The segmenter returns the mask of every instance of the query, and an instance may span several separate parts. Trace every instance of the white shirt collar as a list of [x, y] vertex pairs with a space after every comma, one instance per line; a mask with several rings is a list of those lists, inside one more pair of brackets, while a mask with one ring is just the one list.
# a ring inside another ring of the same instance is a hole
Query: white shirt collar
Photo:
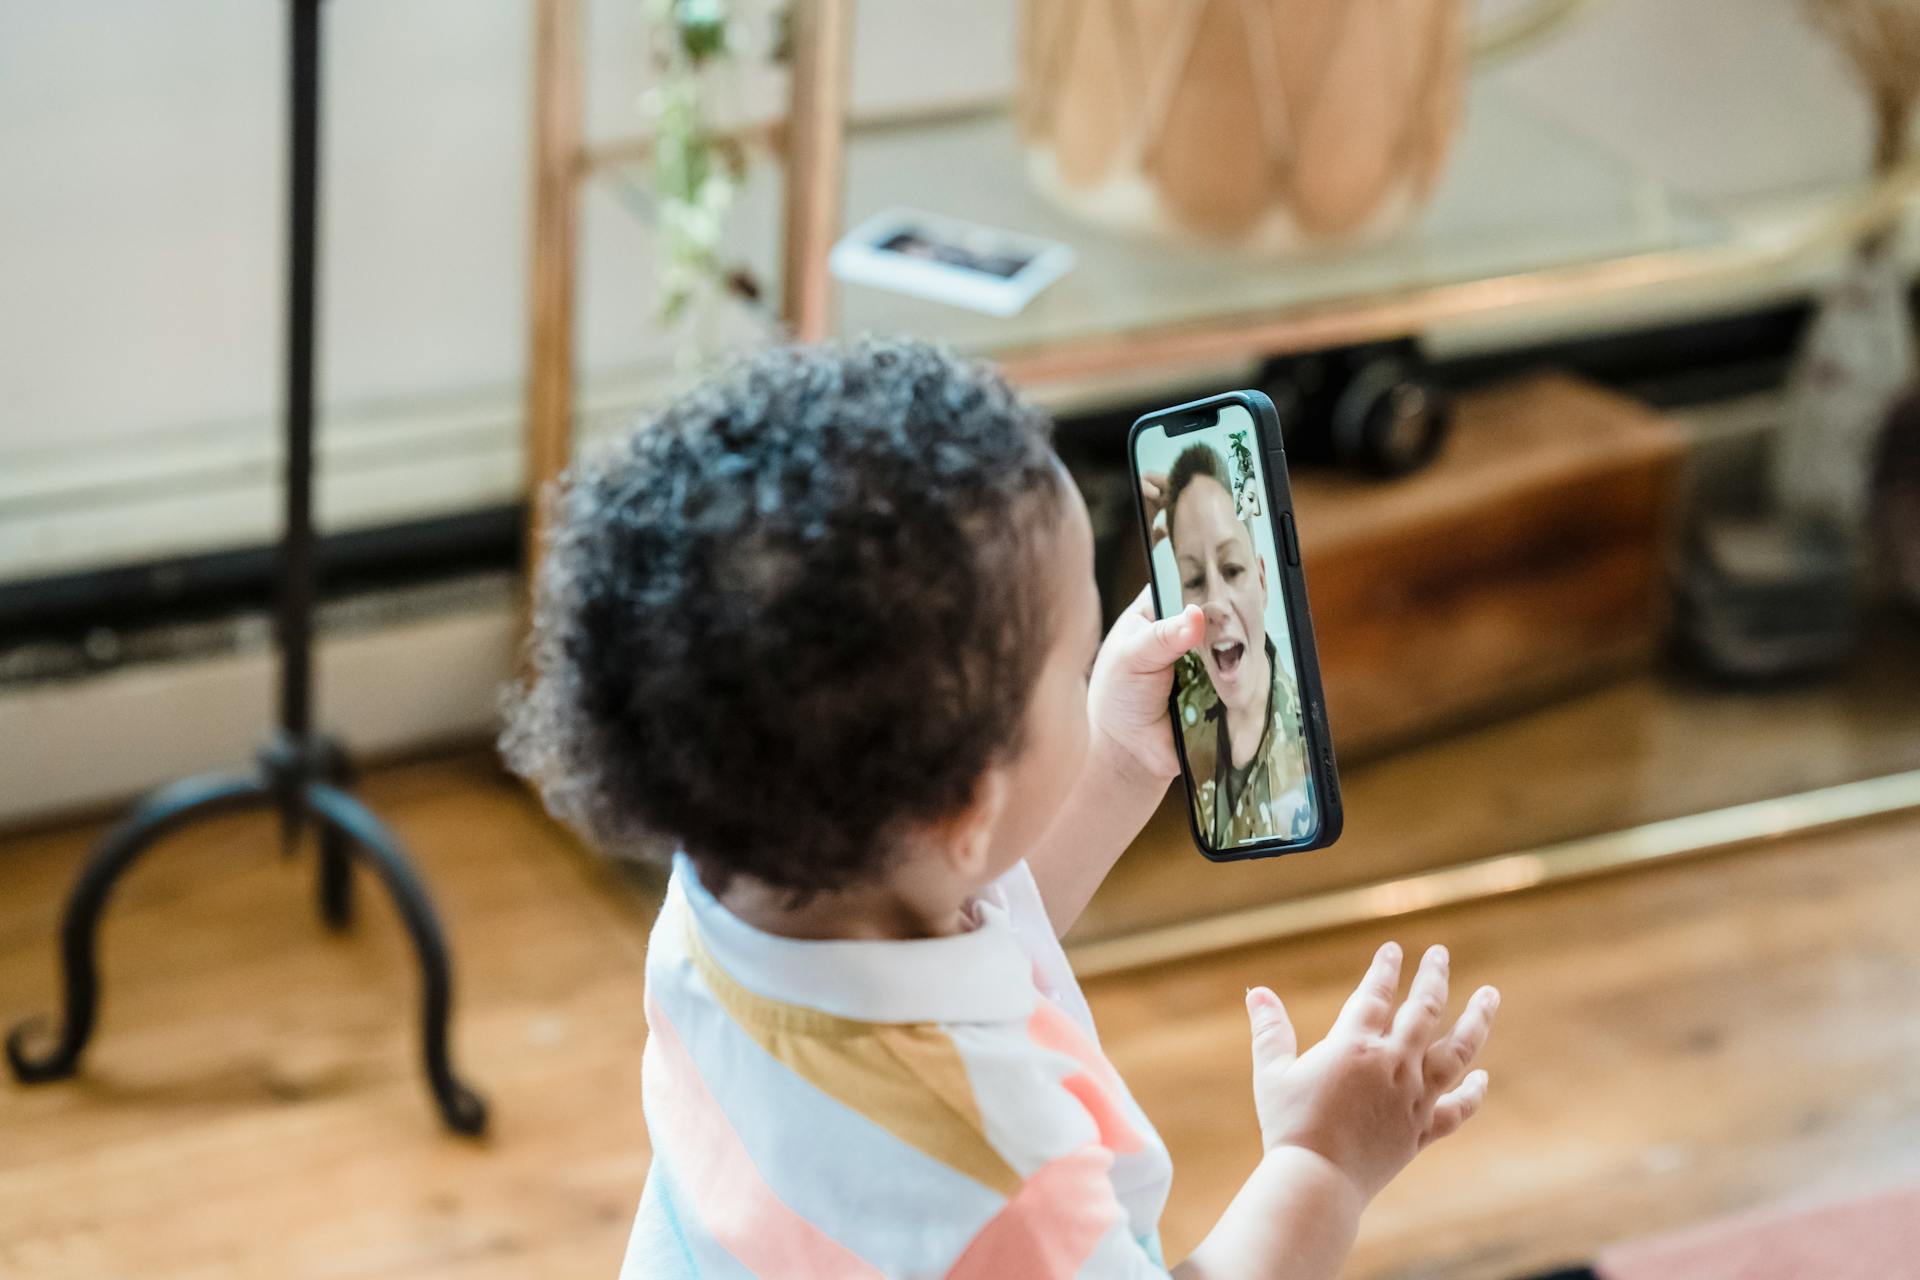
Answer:
[[904, 941], [800, 940], [767, 933], [736, 917], [707, 891], [690, 859], [677, 853], [668, 892], [668, 909], [688, 909], [711, 958], [737, 983], [764, 997], [860, 1021], [902, 1023], [1023, 1021], [1031, 1015], [1036, 998], [1032, 963], [1016, 938], [999, 882], [986, 887], [972, 907], [978, 926], [960, 935]]

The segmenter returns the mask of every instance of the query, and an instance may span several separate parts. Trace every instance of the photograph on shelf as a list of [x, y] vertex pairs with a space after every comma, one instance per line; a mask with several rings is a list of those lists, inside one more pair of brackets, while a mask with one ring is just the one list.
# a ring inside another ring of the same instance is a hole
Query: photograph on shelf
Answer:
[[1066, 244], [910, 209], [894, 208], [867, 219], [836, 244], [829, 261], [833, 273], [842, 280], [921, 297], [998, 316], [1016, 315], [1040, 292], [1072, 268], [1074, 251]]

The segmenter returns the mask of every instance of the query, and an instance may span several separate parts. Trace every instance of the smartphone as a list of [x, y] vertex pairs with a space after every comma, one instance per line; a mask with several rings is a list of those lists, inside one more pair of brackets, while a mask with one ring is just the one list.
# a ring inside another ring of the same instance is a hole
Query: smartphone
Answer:
[[1245, 389], [1145, 414], [1132, 425], [1128, 443], [1132, 481], [1147, 552], [1156, 615], [1175, 616], [1189, 604], [1201, 606], [1207, 622], [1203, 643], [1177, 662], [1170, 709], [1196, 845], [1207, 858], [1221, 861], [1271, 856], [1331, 846], [1343, 828], [1339, 784], [1323, 698], [1277, 410], [1265, 394]]

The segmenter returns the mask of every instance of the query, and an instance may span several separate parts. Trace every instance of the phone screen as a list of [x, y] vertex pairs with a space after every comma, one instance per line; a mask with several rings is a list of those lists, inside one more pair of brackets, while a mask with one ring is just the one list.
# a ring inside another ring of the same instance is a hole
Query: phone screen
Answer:
[[1203, 643], [1176, 663], [1173, 710], [1184, 753], [1196, 828], [1213, 851], [1226, 852], [1253, 844], [1309, 841], [1320, 831], [1320, 812], [1309, 761], [1296, 659], [1261, 440], [1250, 410], [1234, 403], [1223, 407], [1212, 425], [1175, 429], [1150, 424], [1135, 435], [1135, 465], [1151, 539], [1150, 570], [1159, 613], [1166, 617], [1198, 604], [1207, 622]]

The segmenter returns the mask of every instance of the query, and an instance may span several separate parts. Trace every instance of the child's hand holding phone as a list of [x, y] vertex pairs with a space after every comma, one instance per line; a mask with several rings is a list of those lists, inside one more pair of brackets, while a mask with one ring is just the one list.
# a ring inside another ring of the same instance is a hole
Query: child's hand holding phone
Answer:
[[1347, 1178], [1362, 1203], [1370, 1200], [1427, 1145], [1458, 1130], [1477, 1111], [1487, 1093], [1487, 1072], [1469, 1069], [1488, 1038], [1500, 997], [1493, 987], [1478, 988], [1450, 1030], [1441, 1026], [1448, 999], [1449, 956], [1442, 946], [1428, 950], [1405, 1001], [1395, 1010], [1401, 967], [1400, 947], [1390, 941], [1377, 952], [1369, 971], [1345, 1005], [1327, 1038], [1298, 1055], [1294, 1031], [1278, 997], [1262, 986], [1249, 992], [1247, 1002], [1253, 1026], [1254, 1094], [1265, 1149], [1299, 1148], [1317, 1155]]
[[1170, 617], [1156, 620], [1149, 589], [1144, 589], [1114, 623], [1102, 645], [1089, 678], [1088, 707], [1096, 748], [1116, 748], [1123, 767], [1137, 767], [1150, 779], [1164, 785], [1181, 771], [1169, 713], [1174, 664], [1180, 656], [1199, 644], [1205, 632], [1200, 608], [1192, 606]]

